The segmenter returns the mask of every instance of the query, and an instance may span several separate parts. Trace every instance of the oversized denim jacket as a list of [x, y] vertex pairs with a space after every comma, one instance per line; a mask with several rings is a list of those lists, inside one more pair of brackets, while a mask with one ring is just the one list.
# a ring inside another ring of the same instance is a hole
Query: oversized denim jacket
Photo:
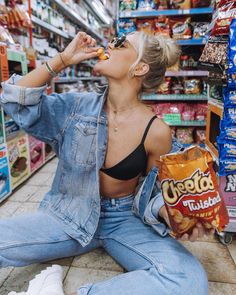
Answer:
[[[40, 205], [40, 210], [44, 210], [58, 220], [65, 232], [84, 246], [90, 243], [98, 224], [100, 213], [99, 171], [103, 164], [105, 158], [107, 142], [107, 119], [106, 114], [103, 110], [103, 105], [106, 98], [107, 87], [101, 88], [98, 93], [70, 93], [45, 95], [45, 87], [27, 88], [14, 85], [21, 76], [14, 75], [7, 81], [2, 83], [3, 90], [0, 99], [0, 103], [7, 114], [13, 118], [16, 123], [28, 133], [52, 146], [59, 159], [58, 165], [51, 189], [45, 196]], [[158, 234], [165, 236], [168, 232], [166, 225], [160, 222], [157, 218], [160, 207], [164, 204], [157, 178], [158, 171], [155, 166], [147, 176], [140, 179], [135, 195], [133, 207], [133, 212], [142, 219], [144, 223], [149, 224]], [[182, 147], [174, 140], [172, 153]]]

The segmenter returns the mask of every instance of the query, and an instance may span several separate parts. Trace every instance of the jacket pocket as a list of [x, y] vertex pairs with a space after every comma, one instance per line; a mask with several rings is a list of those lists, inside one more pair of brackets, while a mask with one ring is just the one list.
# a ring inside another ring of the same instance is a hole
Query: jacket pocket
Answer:
[[73, 126], [71, 145], [72, 160], [77, 164], [84, 165], [95, 165], [96, 161], [96, 141], [97, 127], [97, 123], [95, 118], [91, 118], [83, 117]]

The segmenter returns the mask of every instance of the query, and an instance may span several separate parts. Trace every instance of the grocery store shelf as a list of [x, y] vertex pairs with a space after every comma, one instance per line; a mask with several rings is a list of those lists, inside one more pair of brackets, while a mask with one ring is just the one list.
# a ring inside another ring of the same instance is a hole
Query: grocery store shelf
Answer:
[[205, 45], [207, 41], [207, 38], [201, 38], [197, 39], [191, 38], [193, 39], [181, 40], [177, 40], [177, 42], [178, 44], [183, 46], [188, 45]]
[[203, 8], [185, 9], [181, 9], [159, 10], [143, 11], [137, 10], [131, 11], [127, 11], [121, 12], [119, 17], [122, 18], [134, 18], [138, 17], [139, 18], [143, 18], [154, 17], [164, 15], [169, 16], [188, 15], [208, 14], [212, 14], [213, 12], [213, 8], [211, 7], [206, 7], [208, 8]]
[[174, 122], [172, 123], [171, 121], [171, 123], [166, 121], [167, 124], [171, 126], [176, 126], [189, 127], [198, 126], [198, 127], [202, 126], [206, 126], [206, 121], [190, 121]]
[[195, 77], [199, 77], [208, 76], [209, 74], [209, 72], [207, 71], [189, 70], [185, 70], [187, 71], [166, 71], [166, 72], [165, 76], [170, 77], [184, 77], [182, 76], [188, 77], [186, 76]]
[[142, 96], [142, 100], [150, 100], [163, 101], [161, 100], [170, 101], [182, 100], [187, 101], [207, 101], [208, 99], [207, 95], [202, 95], [204, 94], [198, 95], [193, 95], [179, 94], [181, 95], [173, 94], [169, 94], [165, 95], [161, 94], [147, 94]]
[[62, 11], [63, 9], [64, 14], [74, 22], [78, 25], [81, 26], [88, 32], [92, 35], [97, 38], [101, 41], [104, 42], [104, 40], [102, 36], [97, 32], [90, 27], [79, 15], [79, 14], [60, 0], [53, 0], [53, 2], [55, 2]]
[[98, 81], [105, 80], [104, 77], [72, 77], [74, 78], [66, 77], [65, 78], [61, 77], [62, 78], [58, 77], [60, 78], [56, 78], [52, 81], [54, 81], [54, 83], [74, 83], [80, 81]]
[[32, 21], [33, 23], [42, 27], [46, 30], [47, 30], [63, 37], [67, 39], [70, 39], [74, 37], [65, 32], [46, 22], [45, 22], [38, 18], [32, 15], [32, 17], [31, 15]]

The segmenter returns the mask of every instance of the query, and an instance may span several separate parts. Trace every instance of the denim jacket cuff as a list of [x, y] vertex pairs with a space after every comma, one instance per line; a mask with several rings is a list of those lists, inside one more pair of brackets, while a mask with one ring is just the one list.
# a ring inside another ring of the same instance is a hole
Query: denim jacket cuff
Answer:
[[15, 85], [16, 82], [22, 78], [22, 76], [14, 74], [6, 81], [1, 83], [3, 90], [2, 94], [0, 96], [0, 101], [3, 103], [17, 103], [21, 105], [34, 105], [38, 104], [43, 93], [46, 89], [47, 87], [46, 85], [41, 87], [33, 88], [28, 88], [20, 86]]

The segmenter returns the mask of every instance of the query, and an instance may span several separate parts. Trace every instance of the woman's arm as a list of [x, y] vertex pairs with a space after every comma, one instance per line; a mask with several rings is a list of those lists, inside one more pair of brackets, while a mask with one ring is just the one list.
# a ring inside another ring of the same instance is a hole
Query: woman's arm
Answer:
[[[59, 73], [62, 69], [70, 65], [78, 64], [82, 61], [88, 59], [96, 57], [98, 48], [95, 47], [96, 41], [90, 36], [83, 32], [79, 32], [76, 36], [66, 48], [62, 53], [58, 54], [47, 62], [55, 73]], [[15, 84], [23, 87], [30, 88], [39, 87], [45, 85], [49, 81], [51, 77], [47, 69], [46, 65], [42, 65], [26, 75]]]

